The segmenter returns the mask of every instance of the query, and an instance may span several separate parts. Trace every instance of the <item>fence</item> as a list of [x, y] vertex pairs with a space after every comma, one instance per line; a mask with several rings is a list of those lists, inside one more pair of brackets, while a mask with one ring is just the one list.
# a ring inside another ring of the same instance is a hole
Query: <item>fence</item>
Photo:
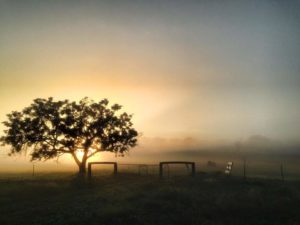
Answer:
[[[288, 180], [295, 179], [300, 179], [300, 167], [298, 163], [292, 164], [288, 164], [280, 162], [272, 162], [249, 160], [247, 161], [241, 160], [239, 161], [230, 162], [226, 161], [221, 161], [216, 162], [212, 161], [202, 162], [186, 162], [184, 161], [162, 162], [159, 164], [139, 164], [135, 163], [131, 164], [127, 164], [117, 163], [118, 167], [117, 172], [120, 174], [124, 174], [151, 175], [155, 175], [163, 177], [178, 176], [183, 176], [205, 174], [211, 175], [216, 174], [222, 174], [236, 176], [247, 178], [254, 177]], [[98, 171], [94, 173], [97, 175], [110, 174], [113, 172], [111, 168], [105, 168], [101, 167], [103, 168], [98, 168]], [[228, 165], [231, 164], [230, 173], [228, 174]]]
[[[236, 159], [231, 159], [234, 165], [230, 173], [234, 177], [243, 177], [247, 178], [256, 177], [270, 179], [295, 180], [300, 180], [300, 159], [296, 157], [292, 159], [283, 161], [278, 160]], [[77, 173], [77, 167], [73, 166], [66, 167], [65, 165], [59, 164], [53, 169], [43, 163], [37, 163], [31, 164], [28, 167], [20, 169], [15, 172], [10, 172], [0, 171], [0, 177], [4, 178], [7, 177], [18, 177], [21, 175], [23, 178], [28, 177], [39, 177], [47, 173], [48, 175], [62, 173]], [[155, 164], [125, 163], [117, 163], [117, 172], [120, 174], [134, 174], [144, 176], [150, 175], [159, 176], [159, 163]], [[214, 160], [204, 159], [201, 161], [195, 161], [195, 173], [197, 177], [200, 174], [214, 175], [221, 174], [225, 174], [225, 170], [230, 159], [228, 160]], [[186, 165], [170, 165], [165, 165], [164, 177], [179, 176], [189, 176], [192, 172], [191, 166], [187, 167]], [[97, 176], [110, 175], [115, 172], [111, 164], [97, 164], [92, 166], [92, 176]]]

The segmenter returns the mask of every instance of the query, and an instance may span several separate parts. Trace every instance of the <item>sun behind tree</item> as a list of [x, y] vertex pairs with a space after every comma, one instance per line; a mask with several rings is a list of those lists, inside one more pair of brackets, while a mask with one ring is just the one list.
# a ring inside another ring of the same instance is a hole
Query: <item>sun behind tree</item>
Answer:
[[121, 106], [117, 104], [110, 106], [108, 100], [104, 99], [99, 102], [95, 102], [87, 98], [84, 98], [78, 102], [66, 100], [60, 101], [55, 101], [51, 97], [47, 99], [38, 98], [34, 100], [32, 104], [21, 111], [14, 111], [7, 115], [8, 121], [2, 122], [8, 129], [4, 131], [5, 135], [1, 137], [0, 141], [4, 145], [11, 145], [11, 150], [10, 155], [24, 151], [28, 148], [32, 149], [31, 154], [31, 160], [46, 160], [58, 157], [64, 154], [71, 154], [79, 168], [79, 173], [83, 174], [86, 173], [86, 163], [89, 158], [100, 152], [107, 151], [123, 156], [131, 148], [136, 146], [138, 133], [132, 126], [132, 116], [125, 112], [119, 113]]

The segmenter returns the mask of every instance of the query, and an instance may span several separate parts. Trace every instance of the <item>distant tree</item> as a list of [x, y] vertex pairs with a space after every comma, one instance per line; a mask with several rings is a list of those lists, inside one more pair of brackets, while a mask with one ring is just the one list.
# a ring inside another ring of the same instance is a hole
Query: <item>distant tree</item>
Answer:
[[79, 168], [79, 173], [85, 174], [86, 170], [86, 163], [89, 158], [100, 152], [107, 151], [123, 156], [132, 147], [136, 146], [138, 133], [132, 126], [132, 116], [124, 112], [119, 114], [121, 106], [117, 104], [110, 106], [108, 100], [104, 99], [99, 102], [95, 102], [87, 98], [82, 99], [78, 102], [66, 100], [60, 101], [54, 101], [51, 97], [47, 99], [38, 98], [34, 100], [32, 104], [21, 111], [14, 111], [7, 115], [8, 120], [2, 123], [9, 129], [4, 130], [5, 135], [0, 138], [2, 145], [9, 145], [12, 147], [9, 155], [21, 152], [29, 148], [31, 151], [31, 160], [46, 160], [58, 157], [65, 154], [71, 154]]

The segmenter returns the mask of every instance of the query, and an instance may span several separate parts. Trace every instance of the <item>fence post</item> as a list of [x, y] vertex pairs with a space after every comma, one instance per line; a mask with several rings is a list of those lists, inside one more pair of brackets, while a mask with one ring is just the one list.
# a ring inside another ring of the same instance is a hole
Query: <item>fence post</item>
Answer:
[[243, 164], [244, 172], [244, 179], [246, 179], [246, 161], [244, 159], [244, 166]]
[[90, 179], [92, 174], [91, 171], [91, 163], [88, 163], [88, 178]]
[[280, 168], [281, 174], [282, 182], [284, 182], [284, 177], [283, 164], [281, 162]]
[[195, 163], [192, 163], [192, 175], [194, 178], [195, 174]]
[[159, 166], [159, 175], [161, 179], [163, 176], [163, 163], [160, 163]]
[[117, 175], [118, 171], [117, 164], [116, 162], [114, 165], [114, 175]]

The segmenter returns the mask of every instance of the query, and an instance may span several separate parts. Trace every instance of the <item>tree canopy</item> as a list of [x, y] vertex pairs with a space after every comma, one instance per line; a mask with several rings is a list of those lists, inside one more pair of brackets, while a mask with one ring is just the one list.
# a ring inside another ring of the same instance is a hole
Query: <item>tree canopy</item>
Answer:
[[[117, 104], [109, 106], [109, 102], [106, 98], [98, 102], [94, 102], [88, 98], [84, 98], [78, 102], [66, 100], [60, 101], [55, 101], [51, 97], [47, 99], [38, 98], [34, 100], [32, 104], [21, 111], [14, 111], [7, 115], [8, 120], [3, 123], [7, 129], [3, 131], [5, 135], [0, 138], [2, 145], [10, 145], [11, 149], [10, 154], [18, 153], [29, 148], [31, 151], [31, 160], [46, 160], [58, 157], [64, 154], [71, 154], [78, 166], [80, 172], [85, 173], [86, 169], [86, 163], [89, 158], [100, 152], [107, 151], [123, 156], [131, 148], [136, 146], [138, 133], [133, 127], [132, 116], [124, 112], [120, 113], [121, 106]], [[80, 158], [78, 152], [83, 152]]]

